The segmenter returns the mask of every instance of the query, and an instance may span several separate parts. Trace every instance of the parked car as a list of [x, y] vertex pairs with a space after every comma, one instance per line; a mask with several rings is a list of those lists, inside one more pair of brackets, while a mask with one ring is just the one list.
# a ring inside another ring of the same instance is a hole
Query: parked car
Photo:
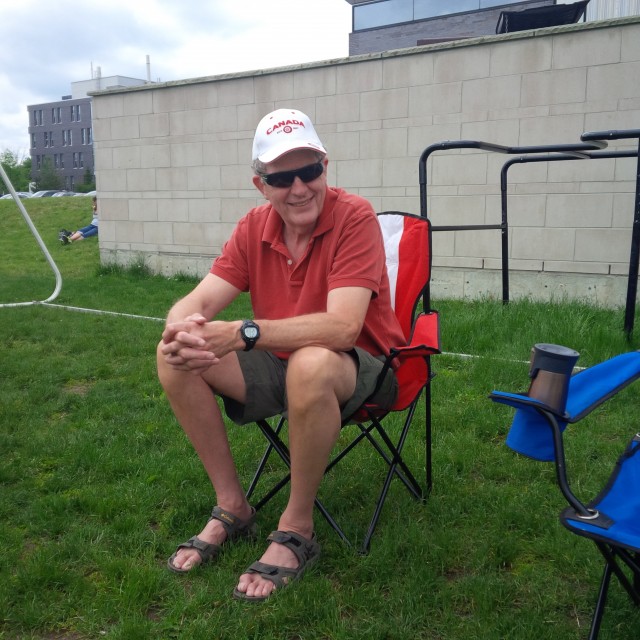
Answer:
[[[17, 196], [22, 199], [23, 199], [31, 197], [31, 194], [27, 192], [16, 192]], [[9, 193], [2, 196], [0, 196], [0, 199], [11, 199], [13, 196]]]
[[50, 197], [59, 192], [59, 190], [42, 190], [34, 193], [31, 197], [33, 198]]
[[96, 190], [85, 193], [75, 193], [74, 195], [77, 197], [96, 196]]
[[64, 197], [77, 195], [73, 192], [67, 191], [60, 191], [58, 192], [53, 194], [52, 197]]

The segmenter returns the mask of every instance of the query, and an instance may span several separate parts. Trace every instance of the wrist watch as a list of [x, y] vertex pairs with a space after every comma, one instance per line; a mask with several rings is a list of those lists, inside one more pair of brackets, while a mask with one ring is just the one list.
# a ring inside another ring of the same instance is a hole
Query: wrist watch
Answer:
[[245, 343], [244, 351], [250, 351], [255, 345], [260, 336], [260, 330], [258, 325], [253, 320], [244, 320], [241, 326], [240, 331], [241, 337]]

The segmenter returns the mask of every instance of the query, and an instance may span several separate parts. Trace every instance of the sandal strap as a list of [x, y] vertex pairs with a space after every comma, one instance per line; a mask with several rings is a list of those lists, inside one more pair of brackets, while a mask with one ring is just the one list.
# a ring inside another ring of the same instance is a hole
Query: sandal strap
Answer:
[[259, 561], [255, 561], [246, 571], [248, 573], [255, 573], [272, 582], [275, 586], [277, 588], [283, 587], [295, 580], [299, 573], [300, 567], [292, 569], [268, 564]]
[[186, 542], [179, 545], [176, 550], [176, 554], [181, 549], [195, 549], [200, 556], [202, 562], [206, 562], [215, 557], [220, 550], [220, 545], [208, 543], [197, 536], [193, 536]]
[[215, 519], [221, 522], [227, 534], [227, 538], [225, 541], [231, 541], [241, 536], [248, 535], [252, 535], [255, 523], [256, 511], [252, 507], [252, 514], [248, 520], [242, 520], [237, 516], [231, 512], [227, 511], [216, 505], [212, 511], [209, 521]]
[[317, 542], [314, 533], [310, 540], [294, 532], [288, 531], [274, 531], [268, 536], [267, 540], [281, 544], [293, 552], [298, 560], [298, 570], [303, 568], [309, 561], [315, 559], [320, 553], [321, 548]]
[[[252, 564], [245, 573], [254, 573], [273, 583], [276, 588], [284, 587], [300, 578], [303, 574], [319, 557], [321, 550], [314, 534], [310, 540], [290, 531], [274, 531], [268, 536], [267, 541], [282, 544], [292, 551], [300, 563], [296, 568], [291, 568], [273, 565], [257, 561]], [[266, 600], [270, 596], [262, 597], [250, 597], [236, 589], [234, 591], [234, 597], [241, 600], [258, 601]]]

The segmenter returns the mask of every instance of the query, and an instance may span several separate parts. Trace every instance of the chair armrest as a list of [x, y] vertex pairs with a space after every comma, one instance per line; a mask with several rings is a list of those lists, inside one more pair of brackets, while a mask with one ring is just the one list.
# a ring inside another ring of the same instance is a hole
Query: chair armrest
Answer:
[[622, 354], [573, 375], [570, 379], [566, 410], [563, 416], [547, 405], [526, 395], [494, 391], [489, 396], [493, 401], [513, 407], [517, 410], [507, 437], [506, 444], [519, 453], [540, 460], [554, 460], [556, 456], [554, 441], [550, 428], [555, 424], [561, 435], [568, 423], [574, 423], [582, 419], [602, 403], [609, 399], [640, 376], [640, 351]]
[[585, 417], [600, 405], [640, 377], [640, 351], [621, 354], [584, 370], [572, 376], [570, 380], [565, 414], [559, 414], [556, 410], [541, 402], [526, 395], [494, 391], [489, 396], [493, 401], [512, 406], [517, 409], [526, 407], [543, 409], [571, 423], [575, 423]]
[[440, 353], [440, 344], [439, 315], [437, 311], [430, 311], [419, 315], [416, 319], [414, 323], [410, 339], [407, 345], [391, 348], [391, 358], [399, 357], [403, 358], [420, 356], [423, 357]]
[[523, 394], [519, 394], [497, 391], [490, 392], [489, 398], [495, 402], [507, 405], [517, 409], [530, 408], [534, 409], [539, 408], [553, 414], [562, 419], [567, 420], [569, 416], [566, 414], [561, 414], [547, 404]]

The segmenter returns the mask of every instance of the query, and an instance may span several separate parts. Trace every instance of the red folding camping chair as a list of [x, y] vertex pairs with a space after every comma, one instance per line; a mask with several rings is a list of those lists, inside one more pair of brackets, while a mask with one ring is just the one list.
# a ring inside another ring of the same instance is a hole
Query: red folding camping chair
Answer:
[[[331, 470], [362, 441], [369, 442], [385, 463], [388, 470], [382, 483], [368, 529], [360, 548], [362, 554], [367, 552], [394, 476], [398, 478], [414, 498], [423, 499], [426, 493], [401, 455], [416, 415], [416, 410], [424, 390], [425, 406], [425, 448], [426, 488], [430, 491], [432, 483], [431, 398], [429, 385], [432, 375], [429, 356], [439, 353], [438, 313], [429, 309], [429, 287], [431, 267], [431, 226], [428, 218], [399, 212], [383, 212], [378, 217], [383, 234], [393, 304], [407, 343], [394, 346], [388, 355], [379, 379], [383, 380], [393, 361], [397, 360], [396, 376], [399, 384], [398, 398], [390, 411], [386, 411], [372, 404], [366, 403], [352, 416], [348, 423], [357, 427], [357, 434], [328, 464], [325, 474]], [[279, 417], [275, 429], [266, 419], [256, 422], [269, 443], [247, 491], [247, 497], [251, 498], [264, 474], [271, 453], [276, 452], [286, 466], [290, 466], [289, 451], [280, 436], [286, 422], [285, 417]], [[316, 499], [316, 507], [344, 542], [351, 544], [343, 530], [320, 500]], [[268, 491], [254, 506], [258, 510], [274, 497], [289, 481], [291, 475], [287, 474]], [[392, 427], [384, 425], [387, 416], [404, 412], [404, 420], [399, 432], [392, 438]]]

